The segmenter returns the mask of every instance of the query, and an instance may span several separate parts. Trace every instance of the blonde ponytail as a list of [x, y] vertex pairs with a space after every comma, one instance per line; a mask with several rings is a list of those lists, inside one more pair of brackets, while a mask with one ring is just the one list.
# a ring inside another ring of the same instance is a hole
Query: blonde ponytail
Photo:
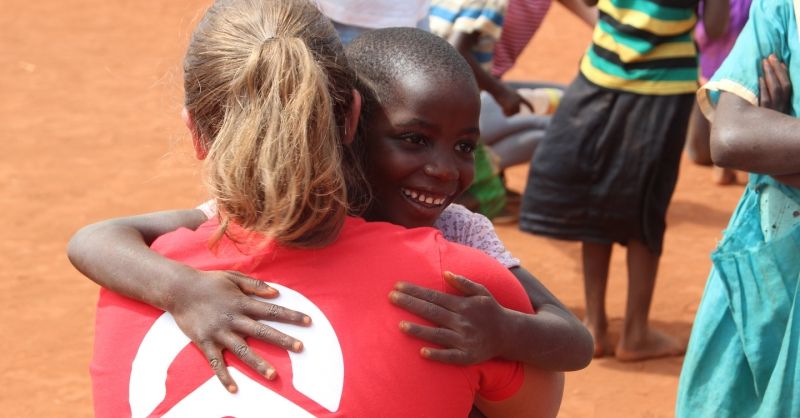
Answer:
[[353, 173], [354, 168], [345, 166], [341, 138], [345, 115], [351, 103], [354, 76], [347, 66], [341, 46], [332, 27], [312, 4], [303, 0], [232, 0], [215, 3], [194, 34], [185, 63], [187, 106], [208, 149], [206, 161], [206, 183], [217, 201], [223, 226], [231, 221], [247, 230], [267, 235], [283, 244], [304, 247], [318, 247], [329, 243], [338, 235], [348, 211], [348, 189], [357, 190], [344, 172]]

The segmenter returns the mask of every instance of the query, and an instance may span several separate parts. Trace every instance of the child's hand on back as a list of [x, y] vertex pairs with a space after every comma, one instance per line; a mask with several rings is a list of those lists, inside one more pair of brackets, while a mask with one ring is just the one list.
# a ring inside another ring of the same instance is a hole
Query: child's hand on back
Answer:
[[310, 325], [311, 320], [307, 315], [273, 304], [254, 299], [250, 295], [266, 298], [275, 298], [279, 293], [263, 282], [233, 271], [197, 271], [196, 280], [186, 280], [187, 285], [170, 295], [170, 312], [181, 329], [202, 351], [221, 382], [229, 391], [234, 392], [238, 389], [229, 373], [222, 354], [227, 349], [260, 374], [271, 380], [276, 376], [274, 367], [250, 349], [245, 338], [252, 337], [294, 352], [302, 351], [302, 342], [258, 321], [275, 321], [305, 326]]
[[763, 76], [759, 77], [760, 102], [760, 106], [786, 114], [788, 113], [791, 105], [791, 101], [792, 87], [788, 72], [787, 66], [778, 60], [775, 54], [771, 54], [770, 56], [762, 60]]
[[442, 346], [441, 349], [425, 347], [420, 351], [423, 357], [445, 363], [464, 365], [480, 363], [497, 356], [503, 351], [503, 344], [507, 342], [508, 338], [503, 327], [506, 309], [498, 303], [485, 287], [466, 278], [446, 271], [444, 277], [446, 282], [466, 296], [455, 296], [404, 282], [396, 283], [394, 291], [390, 293], [390, 299], [394, 304], [440, 326], [432, 327], [404, 321], [399, 324], [402, 331], [417, 338]]

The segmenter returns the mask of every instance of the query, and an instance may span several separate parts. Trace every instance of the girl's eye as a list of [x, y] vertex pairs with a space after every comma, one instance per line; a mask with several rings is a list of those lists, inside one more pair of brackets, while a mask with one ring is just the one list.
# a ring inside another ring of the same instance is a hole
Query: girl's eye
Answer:
[[455, 147], [456, 151], [463, 153], [468, 153], [470, 154], [474, 152], [476, 148], [476, 143], [472, 142], [459, 142]]
[[422, 145], [426, 143], [426, 139], [424, 136], [417, 134], [407, 134], [405, 135], [401, 135], [400, 138], [403, 142], [410, 144], [418, 145]]

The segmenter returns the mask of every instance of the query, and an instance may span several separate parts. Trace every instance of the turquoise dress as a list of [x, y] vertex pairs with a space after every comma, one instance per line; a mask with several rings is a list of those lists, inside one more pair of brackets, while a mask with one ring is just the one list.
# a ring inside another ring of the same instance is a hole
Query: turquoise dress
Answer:
[[[709, 417], [800, 417], [800, 261], [800, 190], [781, 184], [768, 175], [751, 174], [749, 182], [718, 247], [712, 254], [713, 267], [697, 313], [679, 382], [676, 416], [680, 418]], [[794, 55], [800, 56], [800, 46], [796, 10], [800, 5], [800, 0], [754, 0], [749, 20], [724, 64], [698, 94], [699, 103], [708, 116], [713, 116], [713, 106], [720, 91], [733, 93], [757, 105], [761, 59], [774, 52], [788, 67], [793, 78], [792, 115], [797, 116], [800, 110], [800, 59], [793, 60]]]

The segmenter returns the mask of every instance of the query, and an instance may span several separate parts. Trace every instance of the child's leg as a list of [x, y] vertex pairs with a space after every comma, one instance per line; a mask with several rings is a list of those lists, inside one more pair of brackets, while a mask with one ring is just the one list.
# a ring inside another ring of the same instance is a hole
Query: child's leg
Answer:
[[582, 249], [586, 310], [584, 317], [584, 322], [594, 338], [594, 357], [601, 357], [612, 352], [612, 345], [608, 338], [607, 331], [608, 323], [605, 306], [605, 298], [612, 245], [599, 243], [583, 242]]
[[527, 130], [509, 135], [491, 145], [492, 151], [499, 157], [498, 168], [502, 171], [509, 167], [530, 162], [537, 146], [543, 139], [545, 134], [545, 130]]
[[622, 335], [616, 350], [616, 358], [625, 361], [637, 361], [651, 358], [681, 355], [686, 348], [674, 338], [649, 327], [648, 320], [660, 256], [652, 252], [643, 242], [636, 240], [630, 240], [628, 244], [627, 262], [628, 266], [629, 285], [625, 318]]

